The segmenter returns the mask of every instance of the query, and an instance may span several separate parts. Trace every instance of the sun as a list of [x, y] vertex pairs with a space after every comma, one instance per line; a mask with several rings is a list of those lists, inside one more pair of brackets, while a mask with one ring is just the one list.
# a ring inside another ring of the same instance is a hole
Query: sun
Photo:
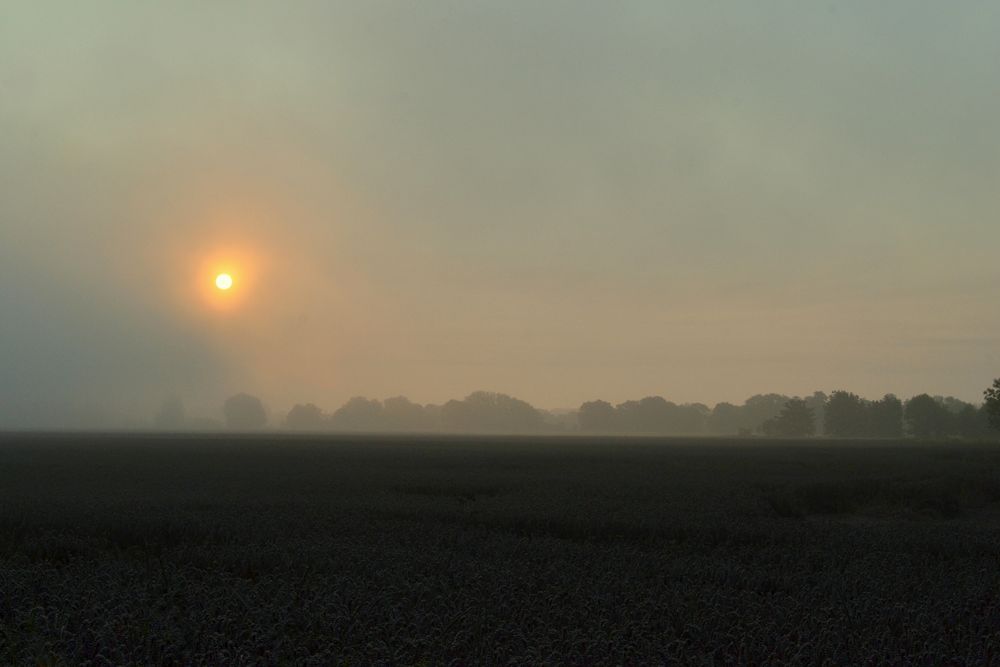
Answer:
[[219, 273], [215, 278], [215, 285], [218, 289], [223, 291], [228, 290], [233, 286], [233, 279], [231, 275], [227, 273]]

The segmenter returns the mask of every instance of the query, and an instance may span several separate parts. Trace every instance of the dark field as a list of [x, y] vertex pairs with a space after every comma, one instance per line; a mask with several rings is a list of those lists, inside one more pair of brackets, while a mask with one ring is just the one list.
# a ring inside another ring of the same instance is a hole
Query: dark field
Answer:
[[5, 436], [0, 441], [0, 664], [730, 664], [979, 664], [1000, 661], [1000, 446], [814, 442], [501, 439], [83, 436]]

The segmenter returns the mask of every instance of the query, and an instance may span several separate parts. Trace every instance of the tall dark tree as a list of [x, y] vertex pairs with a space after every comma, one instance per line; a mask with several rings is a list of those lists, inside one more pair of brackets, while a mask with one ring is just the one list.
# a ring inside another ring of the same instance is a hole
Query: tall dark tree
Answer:
[[861, 437], [867, 434], [868, 413], [864, 401], [857, 395], [843, 390], [832, 392], [827, 401], [824, 413], [824, 434], [836, 437]]
[[794, 398], [787, 401], [779, 414], [763, 424], [762, 429], [766, 435], [770, 435], [782, 437], [806, 437], [814, 435], [816, 428], [814, 411], [810, 408], [806, 401], [798, 398]]
[[932, 397], [926, 394], [921, 394], [910, 399], [904, 406], [904, 419], [908, 432], [915, 437], [922, 438], [943, 437], [949, 433], [951, 425], [951, 415], [941, 404]]
[[267, 421], [265, 408], [259, 398], [245, 393], [239, 393], [227, 399], [223, 407], [223, 412], [227, 426], [232, 429], [247, 430], [256, 430], [264, 427]]
[[984, 408], [990, 424], [995, 429], [1000, 430], [1000, 379], [996, 379], [991, 386], [984, 391]]
[[900, 438], [903, 434], [903, 404], [894, 394], [887, 394], [882, 399], [872, 402], [869, 406], [868, 422], [870, 435], [881, 438]]

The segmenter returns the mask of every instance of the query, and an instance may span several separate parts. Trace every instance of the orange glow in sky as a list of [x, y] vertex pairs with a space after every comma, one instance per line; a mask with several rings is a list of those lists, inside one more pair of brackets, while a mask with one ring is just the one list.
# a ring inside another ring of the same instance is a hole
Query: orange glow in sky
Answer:
[[248, 251], [245, 247], [237, 249], [231, 246], [225, 246], [204, 254], [200, 259], [194, 276], [200, 302], [211, 310], [220, 311], [229, 311], [243, 308], [252, 293], [261, 269], [260, 253]]

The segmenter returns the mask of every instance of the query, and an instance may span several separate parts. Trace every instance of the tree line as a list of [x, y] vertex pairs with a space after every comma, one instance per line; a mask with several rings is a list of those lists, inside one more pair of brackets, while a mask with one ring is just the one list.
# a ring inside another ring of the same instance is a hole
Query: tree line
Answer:
[[671, 435], [761, 435], [777, 437], [806, 437], [819, 435], [847, 438], [899, 438], [907, 435], [924, 438], [956, 436], [971, 438], [991, 437], [990, 405], [987, 401], [979, 407], [955, 398], [920, 394], [904, 402], [890, 393], [877, 400], [866, 400], [851, 392], [839, 390], [831, 393], [816, 392], [806, 398], [772, 394], [753, 395], [742, 404], [720, 403], [710, 410], [702, 404], [677, 405], [658, 397], [650, 397], [613, 406], [603, 401], [584, 402], [578, 413], [580, 430], [598, 433], [641, 433]]
[[[794, 437], [824, 436], [846, 438], [934, 438], [957, 437], [973, 439], [996, 437], [1000, 428], [1000, 378], [984, 392], [984, 402], [977, 406], [956, 398], [921, 394], [904, 401], [891, 394], [872, 401], [847, 391], [816, 392], [806, 397], [791, 397], [774, 393], [753, 395], [740, 405], [722, 402], [711, 408], [701, 403], [677, 404], [655, 395], [614, 405], [602, 400], [587, 401], [574, 411], [545, 411], [504, 393], [477, 391], [460, 400], [422, 405], [401, 396], [381, 400], [355, 396], [330, 414], [311, 403], [294, 405], [275, 425], [292, 431], [455, 432], [512, 434], [517, 433], [583, 433], [599, 435], [628, 434], [691, 436], [696, 435]], [[243, 392], [227, 399], [222, 410], [225, 427], [239, 430], [256, 430], [268, 426], [268, 414], [261, 399]], [[169, 429], [222, 427], [222, 422], [186, 419], [181, 399], [174, 397], [165, 401], [155, 418], [156, 426]]]

